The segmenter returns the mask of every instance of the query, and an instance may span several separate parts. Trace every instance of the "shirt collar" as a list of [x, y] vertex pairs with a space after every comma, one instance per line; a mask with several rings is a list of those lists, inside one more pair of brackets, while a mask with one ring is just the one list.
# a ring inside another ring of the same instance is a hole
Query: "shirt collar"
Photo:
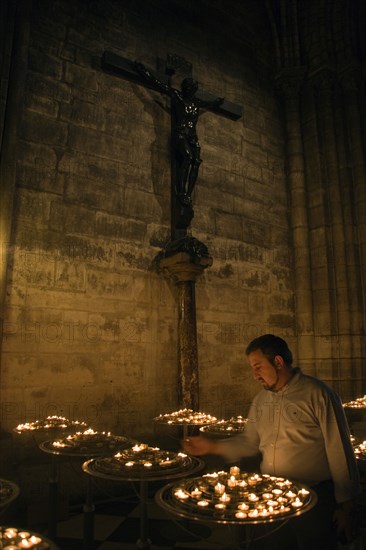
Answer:
[[302, 374], [302, 373], [299, 367], [295, 367], [293, 370], [293, 374], [291, 378], [281, 389], [274, 393], [278, 394], [285, 393], [298, 382]]

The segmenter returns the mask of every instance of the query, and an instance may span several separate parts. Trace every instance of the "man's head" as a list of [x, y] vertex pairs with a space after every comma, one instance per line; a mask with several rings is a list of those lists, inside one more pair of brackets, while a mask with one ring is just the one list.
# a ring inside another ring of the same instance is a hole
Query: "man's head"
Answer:
[[181, 85], [181, 89], [184, 96], [189, 97], [193, 97], [197, 91], [198, 89], [198, 85], [197, 81], [191, 78], [186, 78], [182, 81]]
[[288, 382], [292, 375], [292, 362], [293, 360], [292, 353], [285, 341], [281, 338], [271, 334], [266, 334], [255, 339], [247, 346], [246, 351], [250, 365], [253, 371], [254, 380], [255, 379], [262, 383], [263, 388], [272, 391], [278, 391]]

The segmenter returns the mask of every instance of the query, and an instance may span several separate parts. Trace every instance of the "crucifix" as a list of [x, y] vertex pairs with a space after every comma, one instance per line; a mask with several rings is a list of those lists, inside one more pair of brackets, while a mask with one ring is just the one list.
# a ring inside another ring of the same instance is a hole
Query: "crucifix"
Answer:
[[[157, 73], [147, 68], [141, 63], [124, 58], [106, 50], [102, 58], [102, 67], [106, 70], [170, 97], [171, 101], [171, 224], [171, 241], [174, 242], [186, 236], [188, 227], [194, 215], [192, 204], [192, 193], [197, 180], [199, 168], [201, 163], [200, 147], [196, 129], [199, 116], [206, 110], [210, 110], [217, 114], [236, 120], [242, 116], [242, 108], [226, 100], [198, 90], [198, 82], [191, 77], [192, 66], [183, 59], [174, 55], [168, 55], [165, 65], [165, 73]], [[176, 69], [189, 75], [182, 80], [181, 91], [170, 86], [170, 80]], [[164, 65], [163, 61], [159, 60], [160, 66]]]
[[[102, 67], [110, 73], [119, 75], [126, 79], [170, 97], [171, 115], [171, 240], [159, 256], [159, 265], [171, 275], [177, 284], [178, 290], [178, 370], [179, 380], [178, 397], [180, 406], [198, 411], [198, 364], [195, 297], [195, 281], [205, 268], [212, 265], [212, 259], [205, 244], [186, 233], [194, 214], [192, 203], [192, 195], [197, 179], [201, 162], [199, 141], [197, 136], [196, 127], [200, 115], [207, 110], [233, 120], [238, 120], [242, 115], [242, 108], [226, 100], [198, 90], [198, 82], [191, 77], [192, 66], [179, 56], [168, 55], [166, 63], [158, 59], [160, 65], [165, 71], [157, 73], [147, 68], [140, 62], [129, 60], [106, 50], [102, 58]], [[180, 90], [172, 87], [170, 79], [177, 69], [185, 74]]]

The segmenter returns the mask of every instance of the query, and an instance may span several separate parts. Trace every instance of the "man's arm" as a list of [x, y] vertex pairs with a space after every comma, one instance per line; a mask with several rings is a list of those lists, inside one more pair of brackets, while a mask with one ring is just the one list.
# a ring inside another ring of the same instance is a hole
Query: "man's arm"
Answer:
[[319, 403], [319, 419], [320, 425], [324, 439], [325, 449], [331, 474], [334, 484], [336, 502], [341, 503], [352, 500], [361, 493], [361, 489], [357, 464], [353, 449], [351, 442], [349, 428], [342, 404], [337, 394], [333, 390], [323, 396], [323, 404]]
[[325, 408], [320, 416], [320, 423], [324, 438], [327, 456], [335, 489], [335, 496], [338, 506], [334, 514], [334, 521], [340, 541], [345, 543], [353, 540], [357, 531], [356, 505], [355, 500], [361, 492], [358, 469], [356, 460], [350, 438], [349, 428], [342, 404], [337, 394], [331, 392], [326, 397]]
[[257, 429], [258, 415], [258, 408], [256, 405], [256, 400], [254, 400], [250, 408], [248, 415], [248, 420], [242, 433], [222, 440], [213, 440], [200, 436], [187, 438], [183, 443], [183, 447], [187, 453], [195, 455], [214, 454], [222, 456], [228, 462], [234, 462], [243, 457], [252, 457], [258, 455], [259, 451], [259, 437]]

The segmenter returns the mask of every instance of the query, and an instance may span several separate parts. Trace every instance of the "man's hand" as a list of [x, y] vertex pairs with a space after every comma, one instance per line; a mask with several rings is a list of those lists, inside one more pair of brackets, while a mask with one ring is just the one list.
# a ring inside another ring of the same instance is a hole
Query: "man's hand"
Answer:
[[357, 525], [357, 517], [354, 502], [352, 501], [346, 501], [348, 502], [341, 503], [335, 512], [333, 517], [337, 532], [338, 539], [344, 544], [352, 542], [357, 535], [358, 526]]
[[201, 436], [192, 436], [194, 437], [189, 437], [185, 439], [182, 443], [183, 450], [187, 453], [193, 455], [217, 454], [218, 452], [218, 443]]

